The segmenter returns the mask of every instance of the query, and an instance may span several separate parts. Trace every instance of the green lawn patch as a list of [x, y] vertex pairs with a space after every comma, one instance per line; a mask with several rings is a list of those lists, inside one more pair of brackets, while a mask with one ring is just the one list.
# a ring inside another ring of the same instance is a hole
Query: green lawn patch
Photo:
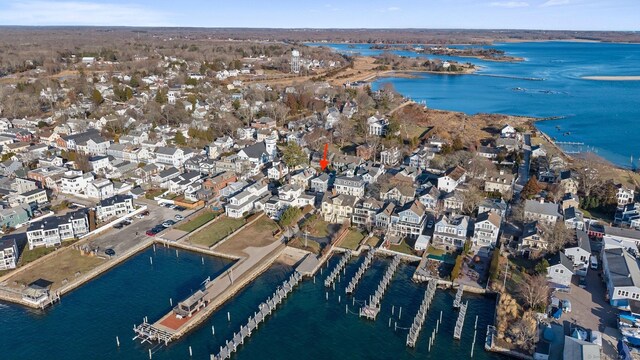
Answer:
[[145, 198], [152, 200], [156, 197], [160, 196], [164, 191], [161, 189], [149, 189], [151, 190], [147, 190], [145, 194]]
[[348, 234], [346, 236], [342, 241], [340, 245], [341, 247], [349, 249], [356, 250], [358, 247], [361, 241], [364, 239], [365, 235], [359, 231], [354, 229], [350, 229]]
[[368, 238], [366, 242], [366, 244], [370, 246], [375, 248], [379, 246], [380, 244], [381, 239], [380, 238], [376, 236], [371, 236], [373, 237]]
[[56, 250], [56, 247], [38, 247], [28, 251], [28, 247], [25, 247], [25, 249], [20, 256], [18, 266], [22, 266], [34, 261]]
[[176, 229], [181, 230], [187, 232], [191, 232], [199, 228], [215, 218], [220, 214], [212, 212], [206, 211], [201, 214], [197, 216], [192, 218], [187, 222], [181, 224], [175, 227]]
[[416, 255], [415, 250], [414, 252], [413, 245], [415, 244], [415, 240], [408, 239], [404, 239], [399, 245], [390, 245], [390, 250], [410, 255]]
[[443, 256], [446, 252], [445, 250], [434, 248], [436, 247], [430, 246], [429, 247], [427, 251], [429, 254], [437, 256]]
[[309, 232], [310, 235], [318, 237], [327, 237], [328, 235], [328, 229], [329, 223], [317, 218], [310, 227]]
[[239, 219], [229, 218], [222, 214], [220, 218], [189, 238], [190, 243], [209, 247], [215, 244], [244, 225], [247, 221], [243, 218]]

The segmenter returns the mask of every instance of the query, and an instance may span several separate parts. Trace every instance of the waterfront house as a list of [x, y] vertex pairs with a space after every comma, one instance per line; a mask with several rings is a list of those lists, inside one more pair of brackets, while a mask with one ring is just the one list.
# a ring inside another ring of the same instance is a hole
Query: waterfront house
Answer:
[[575, 178], [570, 170], [565, 170], [560, 172], [557, 181], [562, 189], [564, 193], [569, 193], [576, 194], [578, 191], [578, 182]]
[[48, 217], [42, 220], [31, 223], [26, 232], [29, 249], [42, 246], [49, 247], [60, 245], [62, 241], [77, 238], [89, 232], [89, 223], [86, 209], [82, 209], [74, 212], [70, 212], [62, 216]]
[[389, 233], [391, 236], [406, 237], [415, 239], [422, 233], [426, 223], [425, 207], [418, 201], [411, 202], [402, 207], [396, 207], [394, 212], [391, 216], [389, 227]]
[[640, 267], [637, 259], [624, 248], [617, 247], [615, 248], [605, 248], [602, 253], [601, 260], [602, 258], [603, 277], [606, 283], [609, 301], [612, 306], [627, 308], [630, 304], [630, 300], [640, 301]]
[[227, 203], [225, 206], [225, 212], [228, 217], [235, 218], [241, 218], [246, 214], [254, 210], [255, 204], [264, 197], [269, 197], [268, 184], [266, 181], [259, 181], [250, 185], [237, 194], [236, 194], [229, 198]]
[[551, 287], [558, 289], [568, 289], [571, 284], [571, 279], [573, 275], [573, 264], [565, 254], [561, 252], [557, 252], [549, 261], [549, 266], [547, 269], [547, 277]]
[[493, 212], [485, 212], [478, 215], [474, 224], [474, 231], [472, 239], [472, 245], [480, 251], [487, 252], [491, 249], [495, 248], [500, 231], [501, 221], [502, 220], [500, 216]]
[[516, 129], [512, 126], [507, 124], [502, 128], [500, 133], [501, 137], [506, 138], [513, 138], [515, 137], [517, 133]]
[[216, 198], [220, 196], [220, 191], [227, 186], [234, 182], [238, 180], [234, 173], [230, 172], [224, 172], [211, 177], [204, 180], [202, 185], [204, 189], [211, 190], [212, 194], [211, 193], [212, 198]]
[[355, 205], [351, 221], [353, 225], [362, 227], [367, 228], [372, 227], [375, 223], [375, 217], [377, 213], [382, 209], [383, 203], [373, 198], [367, 198], [360, 201]]
[[104, 221], [111, 218], [122, 216], [134, 211], [133, 200], [133, 196], [123, 195], [114, 195], [114, 196], [101, 200], [96, 207], [96, 216], [99, 221]]
[[369, 135], [378, 136], [382, 136], [386, 135], [387, 129], [390, 122], [385, 118], [379, 118], [375, 116], [372, 116], [367, 119], [367, 123]]
[[321, 213], [323, 218], [326, 222], [342, 224], [351, 219], [356, 204], [357, 198], [354, 196], [343, 194], [333, 195], [327, 192], [323, 196], [321, 208]]
[[438, 178], [438, 184], [437, 186], [439, 190], [447, 192], [451, 192], [456, 189], [457, 186], [463, 183], [466, 179], [466, 170], [459, 166], [457, 166], [447, 170], [444, 175]]
[[111, 180], [107, 179], [97, 179], [88, 183], [85, 191], [85, 195], [91, 198], [102, 200], [108, 198], [112, 196], [116, 193], [114, 186]]
[[553, 226], [558, 221], [561, 216], [558, 212], [558, 205], [554, 203], [545, 203], [543, 197], [538, 200], [526, 200], [524, 207], [524, 214], [525, 220], [530, 221], [538, 220], [542, 222], [548, 226]]
[[462, 248], [467, 240], [470, 218], [467, 216], [455, 214], [449, 215], [442, 215], [436, 223], [434, 229], [432, 244], [436, 247], [443, 248], [446, 250], [457, 250]]
[[391, 222], [391, 217], [394, 212], [395, 208], [395, 204], [391, 203], [386, 203], [380, 212], [375, 215], [375, 226], [386, 230]]
[[0, 271], [12, 269], [16, 268], [19, 256], [18, 250], [15, 239], [0, 239]]
[[31, 207], [27, 204], [18, 204], [10, 208], [0, 209], [0, 228], [17, 228], [17, 227], [27, 223], [31, 217], [32, 213]]

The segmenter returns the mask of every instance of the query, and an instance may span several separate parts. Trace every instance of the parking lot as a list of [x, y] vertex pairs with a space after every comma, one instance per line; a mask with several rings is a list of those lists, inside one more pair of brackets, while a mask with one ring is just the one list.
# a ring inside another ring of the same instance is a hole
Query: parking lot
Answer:
[[105, 250], [109, 248], [114, 250], [116, 255], [122, 253], [136, 245], [147, 238], [146, 231], [157, 225], [162, 223], [167, 220], [175, 220], [175, 215], [178, 214], [185, 217], [193, 211], [191, 210], [178, 211], [147, 201], [140, 201], [136, 200], [135, 204], [145, 204], [148, 208], [149, 214], [141, 219], [132, 216], [132, 223], [120, 229], [113, 228], [91, 240], [88, 245], [92, 248], [98, 248], [99, 253], [103, 254]]

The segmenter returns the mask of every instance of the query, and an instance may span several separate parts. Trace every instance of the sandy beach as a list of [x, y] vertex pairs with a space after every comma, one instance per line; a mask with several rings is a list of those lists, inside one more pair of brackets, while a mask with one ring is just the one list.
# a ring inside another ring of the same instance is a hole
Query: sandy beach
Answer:
[[592, 80], [605, 81], [640, 81], [640, 75], [636, 76], [583, 76], [582, 79]]

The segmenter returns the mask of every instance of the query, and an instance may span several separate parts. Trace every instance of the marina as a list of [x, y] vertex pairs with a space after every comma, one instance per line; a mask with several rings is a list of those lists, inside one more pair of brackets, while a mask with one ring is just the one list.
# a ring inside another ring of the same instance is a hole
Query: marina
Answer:
[[377, 316], [380, 311], [380, 303], [389, 284], [400, 263], [400, 256], [395, 256], [389, 266], [381, 281], [375, 291], [373, 295], [370, 296], [369, 301], [360, 309], [359, 314], [360, 317], [365, 317], [371, 320], [375, 320]]
[[370, 266], [374, 258], [375, 254], [375, 250], [371, 249], [367, 254], [363, 262], [356, 273], [347, 286], [345, 290], [346, 294], [352, 294], [363, 275]]

